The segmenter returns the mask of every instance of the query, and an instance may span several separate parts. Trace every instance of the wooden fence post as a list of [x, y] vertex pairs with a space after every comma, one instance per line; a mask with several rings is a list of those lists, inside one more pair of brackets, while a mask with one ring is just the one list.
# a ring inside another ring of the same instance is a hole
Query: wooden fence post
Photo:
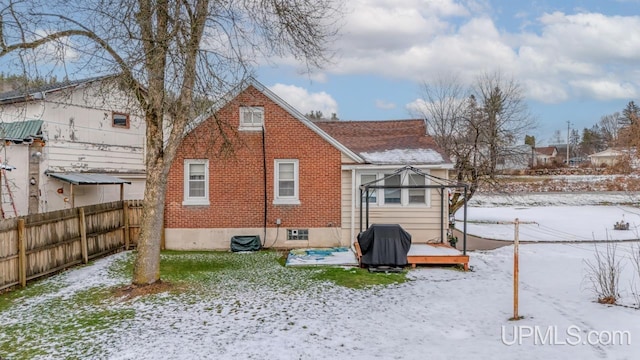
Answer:
[[123, 201], [123, 220], [124, 226], [123, 231], [124, 229], [124, 242], [125, 242], [124, 246], [125, 250], [129, 250], [130, 244], [130, 239], [129, 218], [129, 206], [127, 201]]
[[25, 223], [24, 219], [18, 219], [18, 243], [19, 257], [18, 261], [19, 271], [19, 277], [20, 283], [23, 288], [26, 287], [27, 278], [26, 273], [26, 255], [25, 232]]
[[82, 260], [83, 264], [88, 264], [88, 247], [87, 242], [86, 231], [85, 214], [84, 207], [79, 207], [79, 226], [81, 238], [81, 244]]

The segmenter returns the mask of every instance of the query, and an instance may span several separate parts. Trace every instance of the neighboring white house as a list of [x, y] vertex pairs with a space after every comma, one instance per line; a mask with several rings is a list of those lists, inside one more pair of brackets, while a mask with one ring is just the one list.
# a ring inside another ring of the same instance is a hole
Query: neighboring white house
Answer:
[[597, 166], [595, 167], [604, 165], [611, 166], [615, 164], [624, 154], [623, 151], [611, 148], [609, 148], [604, 151], [592, 154], [588, 156], [590, 160], [592, 165]]
[[535, 161], [534, 166], [541, 166], [550, 165], [554, 163], [558, 154], [558, 149], [554, 146], [548, 146], [546, 147], [539, 147], [535, 148]]
[[0, 163], [16, 168], [10, 171], [2, 170], [1, 189], [2, 210], [5, 217], [18, 216], [117, 200], [121, 197], [127, 199], [142, 198], [144, 191], [145, 172], [144, 155], [145, 124], [135, 101], [120, 87], [116, 75], [55, 84], [25, 91], [13, 91], [0, 94], [0, 138], [3, 142], [0, 152]]

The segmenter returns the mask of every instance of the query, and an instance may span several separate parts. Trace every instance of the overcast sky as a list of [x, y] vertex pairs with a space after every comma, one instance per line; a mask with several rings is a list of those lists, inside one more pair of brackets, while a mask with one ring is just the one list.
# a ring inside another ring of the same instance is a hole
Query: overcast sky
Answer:
[[415, 117], [410, 111], [419, 99], [421, 83], [430, 81], [442, 74], [456, 74], [462, 81], [471, 81], [484, 72], [498, 71], [522, 84], [531, 111], [541, 125], [535, 132], [540, 143], [549, 141], [554, 130], [561, 130], [564, 136], [568, 120], [573, 128], [592, 127], [603, 115], [622, 110], [629, 100], [640, 101], [640, 0], [501, 1], [409, 0], [348, 0], [341, 38], [335, 44], [336, 55], [333, 62], [320, 71], [304, 75], [290, 59], [273, 60], [258, 70], [258, 79], [303, 113], [318, 109], [328, 115], [335, 112], [342, 120], [401, 119]]

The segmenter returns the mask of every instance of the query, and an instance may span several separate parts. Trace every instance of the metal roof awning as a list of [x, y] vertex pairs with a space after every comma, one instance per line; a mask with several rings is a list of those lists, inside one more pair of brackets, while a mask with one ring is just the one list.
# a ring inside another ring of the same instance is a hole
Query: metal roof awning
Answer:
[[131, 181], [124, 180], [114, 176], [92, 173], [69, 172], [65, 173], [49, 173], [47, 175], [70, 184], [70, 204], [73, 209], [75, 206], [75, 202], [74, 185], [119, 185], [120, 189], [120, 200], [124, 200], [124, 184], [131, 184]]
[[76, 185], [94, 185], [117, 184], [131, 184], [131, 181], [124, 180], [117, 177], [108, 175], [101, 174], [72, 172], [68, 173], [49, 173], [48, 175], [57, 179]]

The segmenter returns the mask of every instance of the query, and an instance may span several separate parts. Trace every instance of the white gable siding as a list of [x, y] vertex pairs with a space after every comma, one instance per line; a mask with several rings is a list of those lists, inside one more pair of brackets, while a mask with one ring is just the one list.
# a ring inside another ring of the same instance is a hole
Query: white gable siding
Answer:
[[[45, 94], [45, 99], [21, 103], [0, 105], [0, 119], [4, 122], [14, 122], [35, 119], [43, 120], [42, 132], [45, 145], [41, 151], [39, 174], [40, 211], [51, 211], [70, 207], [69, 196], [69, 185], [46, 176], [44, 172], [87, 172], [106, 173], [131, 181], [132, 185], [124, 185], [124, 199], [143, 198], [145, 165], [144, 164], [145, 124], [134, 99], [128, 97], [111, 80], [86, 84]], [[119, 200], [119, 186], [111, 185], [86, 185], [74, 187], [76, 206]], [[115, 127], [111, 124], [113, 112], [129, 114], [129, 128]], [[17, 193], [26, 192], [28, 179], [15, 177]], [[20, 200], [19, 209], [20, 216], [27, 213], [27, 206]], [[7, 150], [17, 146], [12, 144]], [[62, 188], [62, 194], [57, 191]]]

